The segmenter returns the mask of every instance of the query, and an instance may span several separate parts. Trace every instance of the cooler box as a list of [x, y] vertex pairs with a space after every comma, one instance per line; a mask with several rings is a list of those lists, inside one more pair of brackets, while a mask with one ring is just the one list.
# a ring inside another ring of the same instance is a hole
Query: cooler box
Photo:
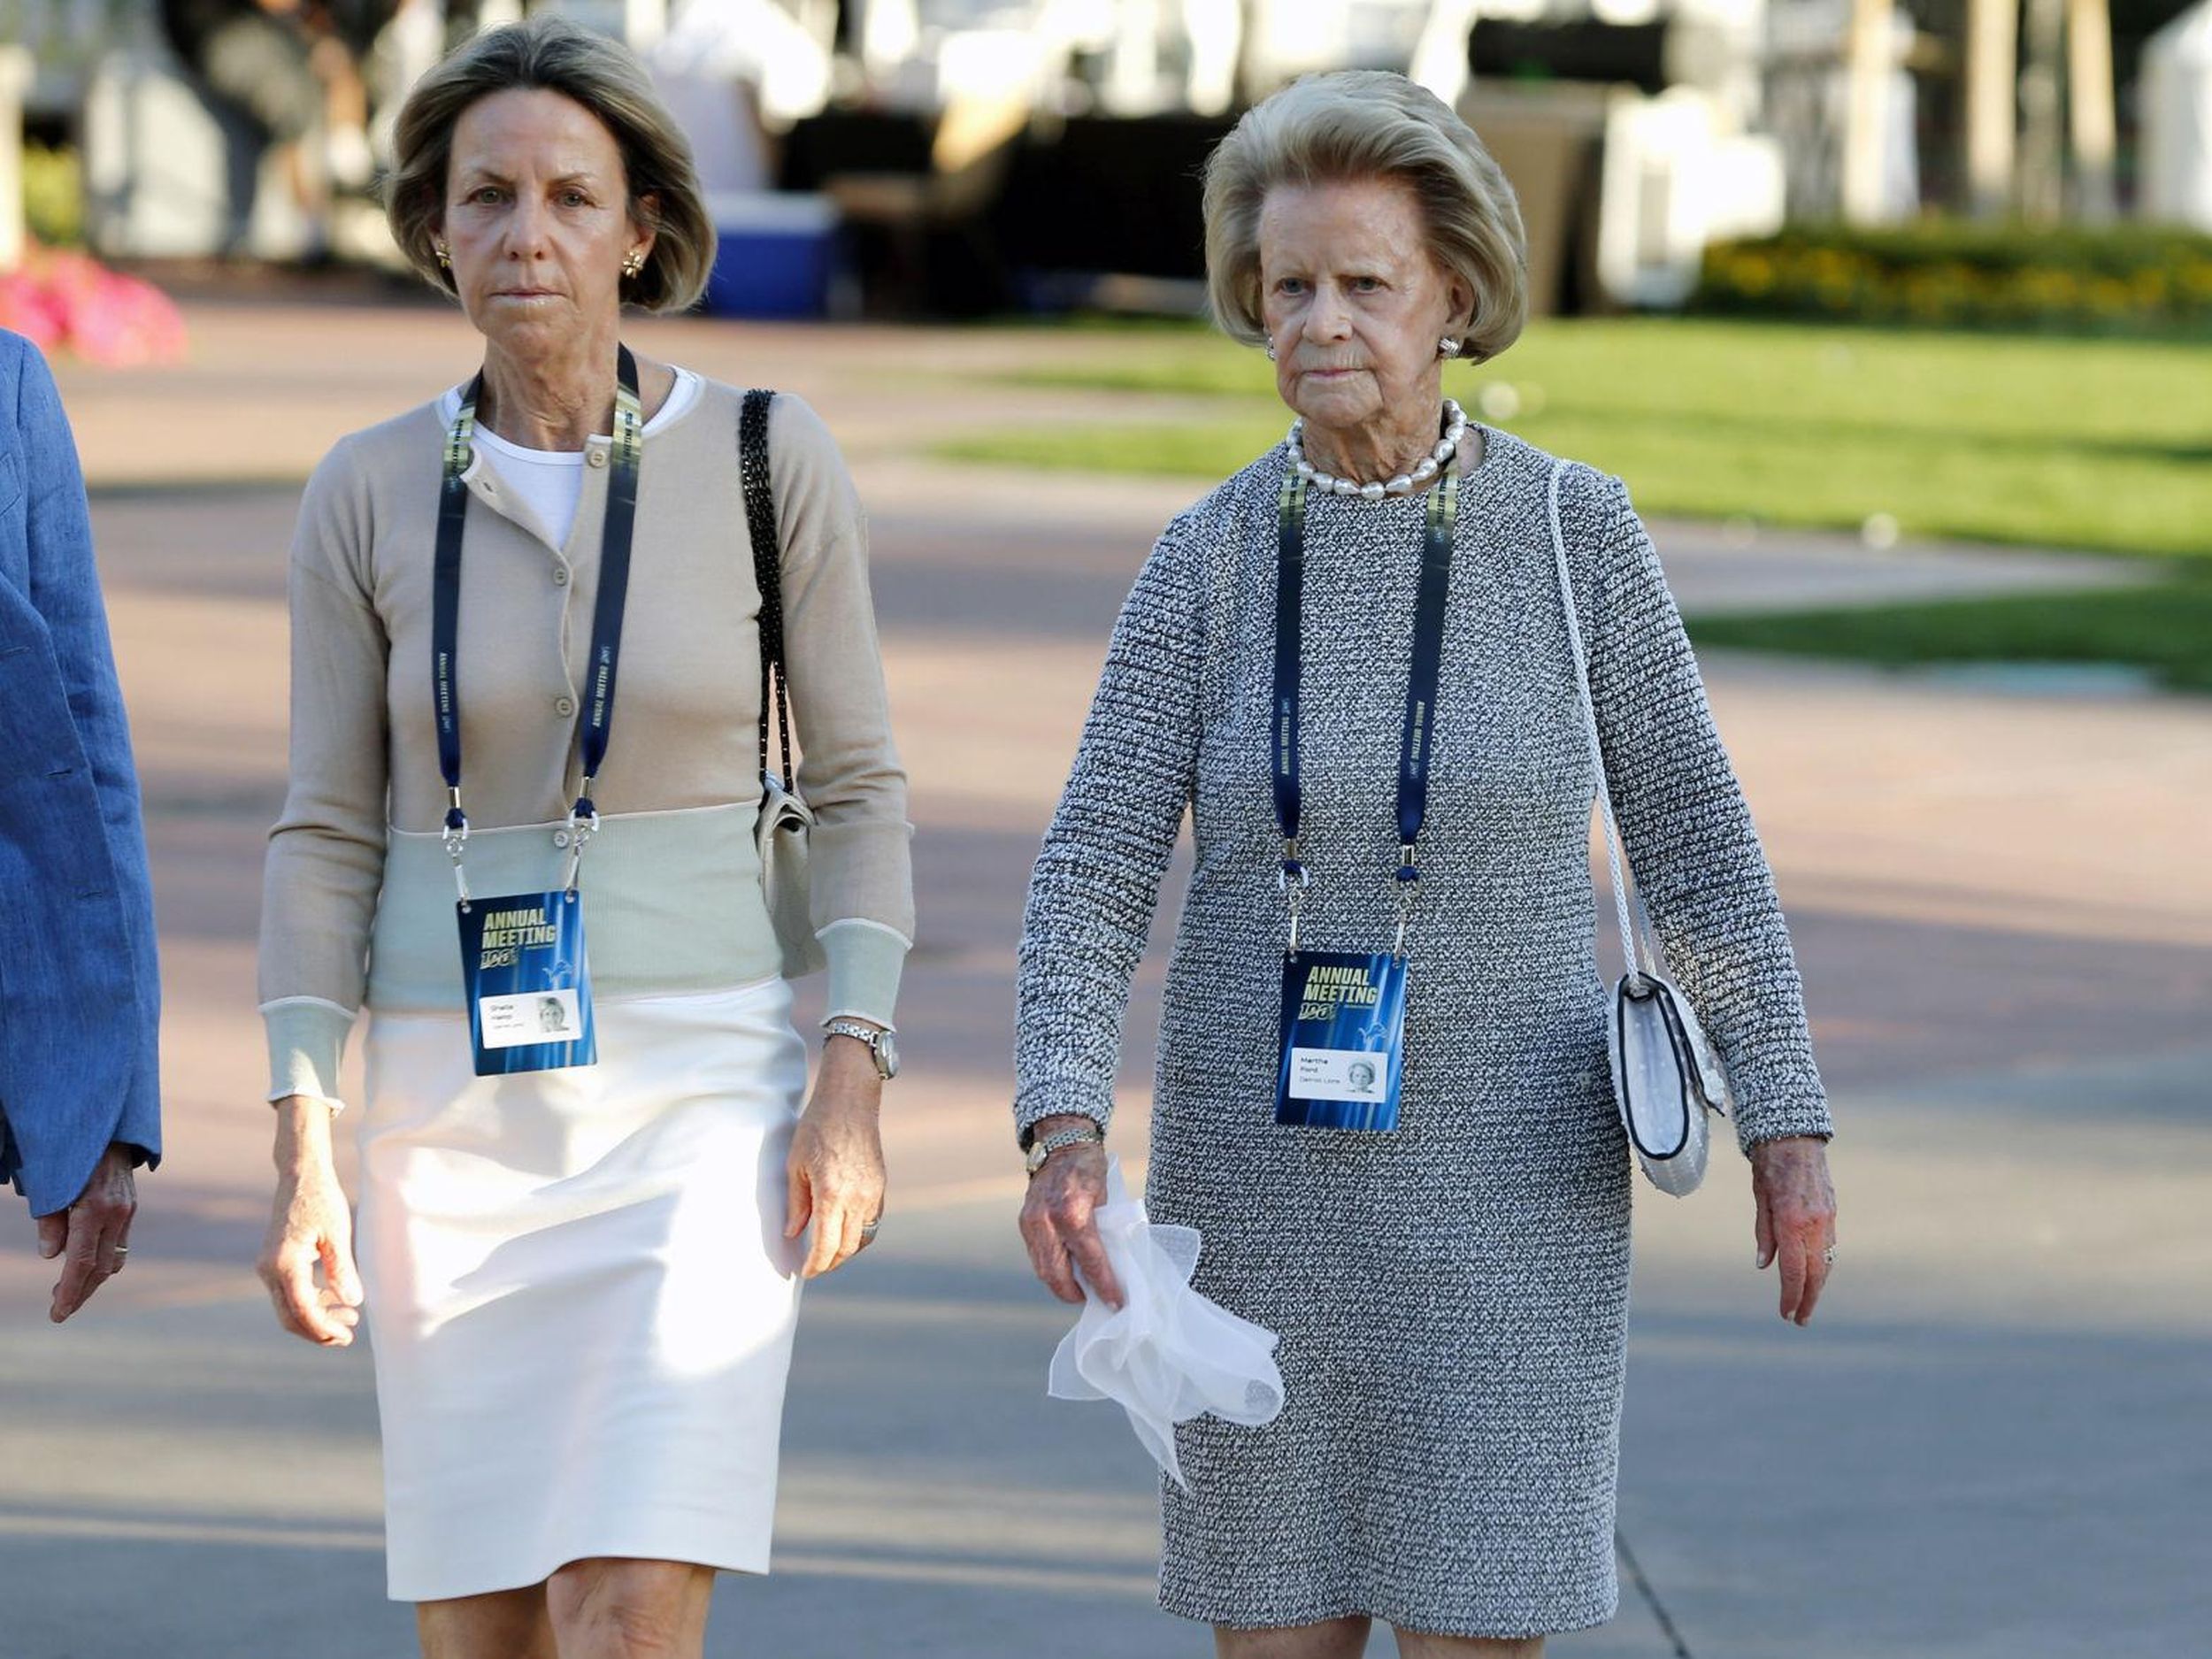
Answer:
[[718, 250], [703, 300], [706, 311], [719, 316], [784, 319], [824, 317], [827, 312], [834, 262], [838, 213], [828, 196], [810, 194], [762, 193], [710, 196], [707, 204], [717, 234]]

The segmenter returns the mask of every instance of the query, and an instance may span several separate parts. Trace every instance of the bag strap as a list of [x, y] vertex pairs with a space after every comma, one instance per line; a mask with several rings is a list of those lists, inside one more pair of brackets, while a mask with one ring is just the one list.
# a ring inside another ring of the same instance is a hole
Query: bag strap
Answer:
[[792, 787], [789, 704], [781, 588], [780, 540], [770, 467], [768, 422], [775, 392], [757, 388], [744, 394], [738, 437], [741, 479], [760, 601], [758, 617], [762, 679], [758, 741], [759, 768], [764, 780], [770, 774], [770, 712], [772, 703], [780, 742], [780, 769], [774, 775], [785, 789]]
[[1566, 628], [1594, 772], [1596, 797], [1602, 820], [1622, 953], [1635, 991], [1640, 991], [1643, 978], [1660, 977], [1650, 942], [1634, 925], [1624, 872], [1626, 862], [1611, 799], [1589, 680], [1587, 664], [1561, 523], [1560, 489], [1566, 462], [1555, 459], [1548, 486], [1549, 522]]

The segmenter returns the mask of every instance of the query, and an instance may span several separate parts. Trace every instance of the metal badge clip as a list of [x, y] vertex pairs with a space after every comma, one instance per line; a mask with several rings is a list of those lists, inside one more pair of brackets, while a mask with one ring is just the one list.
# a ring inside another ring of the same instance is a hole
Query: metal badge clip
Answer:
[[1294, 958], [1298, 956], [1302, 906], [1306, 890], [1310, 885], [1310, 873], [1299, 856], [1299, 841], [1294, 838], [1286, 838], [1283, 843], [1283, 854], [1279, 872], [1279, 890], [1286, 896], [1289, 916], [1287, 954]]
[[581, 860], [588, 843], [599, 831], [600, 820], [592, 795], [595, 780], [588, 775], [581, 781], [579, 795], [568, 818], [569, 858], [564, 887], [572, 895], [575, 893]]
[[1415, 861], [1416, 849], [1410, 842], [1401, 845], [1401, 864], [1396, 873], [1399, 888], [1395, 939], [1393, 954], [1401, 959], [1404, 957], [1406, 934], [1417, 896], [1420, 879], [1419, 869]]
[[465, 845], [469, 835], [469, 826], [463, 808], [459, 786], [450, 786], [449, 789], [449, 808], [442, 833], [442, 841], [451, 860], [459, 905], [465, 912], [471, 907], [471, 902], [463, 863]]

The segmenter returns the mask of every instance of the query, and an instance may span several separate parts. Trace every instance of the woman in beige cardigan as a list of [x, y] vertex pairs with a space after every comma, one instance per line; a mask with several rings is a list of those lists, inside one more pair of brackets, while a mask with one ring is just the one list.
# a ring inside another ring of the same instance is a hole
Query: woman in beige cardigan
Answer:
[[[738, 464], [741, 393], [619, 349], [621, 306], [680, 311], [702, 288], [714, 244], [685, 143], [624, 49], [549, 18], [485, 35], [421, 82], [401, 117], [390, 213], [400, 244], [485, 336], [483, 372], [470, 386], [340, 442], [308, 486], [293, 554], [292, 784], [268, 856], [260, 979], [273, 1056], [279, 1188], [261, 1271], [285, 1327], [327, 1347], [349, 1343], [364, 1302], [375, 1327], [392, 1596], [417, 1602], [424, 1650], [434, 1659], [554, 1659], [700, 1652], [715, 1569], [764, 1571], [798, 1280], [847, 1262], [874, 1233], [885, 1186], [876, 1118], [911, 908], [904, 780], [890, 738], [857, 502], [835, 447], [812, 411], [788, 397], [772, 405], [767, 469], [780, 523], [779, 601], [814, 826], [811, 922], [828, 964], [830, 1017], [811, 1100], [753, 843], [759, 802], [760, 616]], [[342, 1046], [359, 1008], [370, 1007], [357, 1241], [330, 1156]], [[532, 926], [533, 908], [589, 913], [588, 985], [570, 936]], [[547, 977], [495, 998], [474, 977], [536, 952]], [[550, 1068], [517, 1070], [500, 1018]], [[434, 678], [433, 633], [457, 616]], [[627, 595], [609, 626], [600, 591]]]

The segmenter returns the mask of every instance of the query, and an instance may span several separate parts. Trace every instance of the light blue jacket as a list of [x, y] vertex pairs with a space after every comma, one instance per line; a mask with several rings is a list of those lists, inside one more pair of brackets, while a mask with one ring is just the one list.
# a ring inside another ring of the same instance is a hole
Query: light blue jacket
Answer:
[[73, 438], [50, 370], [34, 345], [0, 329], [0, 1168], [40, 1216], [65, 1208], [80, 1195], [106, 1146], [119, 1141], [157, 1162], [160, 1148], [157, 1043], [159, 995], [153, 908], [136, 778], [95, 565], [85, 491]]

